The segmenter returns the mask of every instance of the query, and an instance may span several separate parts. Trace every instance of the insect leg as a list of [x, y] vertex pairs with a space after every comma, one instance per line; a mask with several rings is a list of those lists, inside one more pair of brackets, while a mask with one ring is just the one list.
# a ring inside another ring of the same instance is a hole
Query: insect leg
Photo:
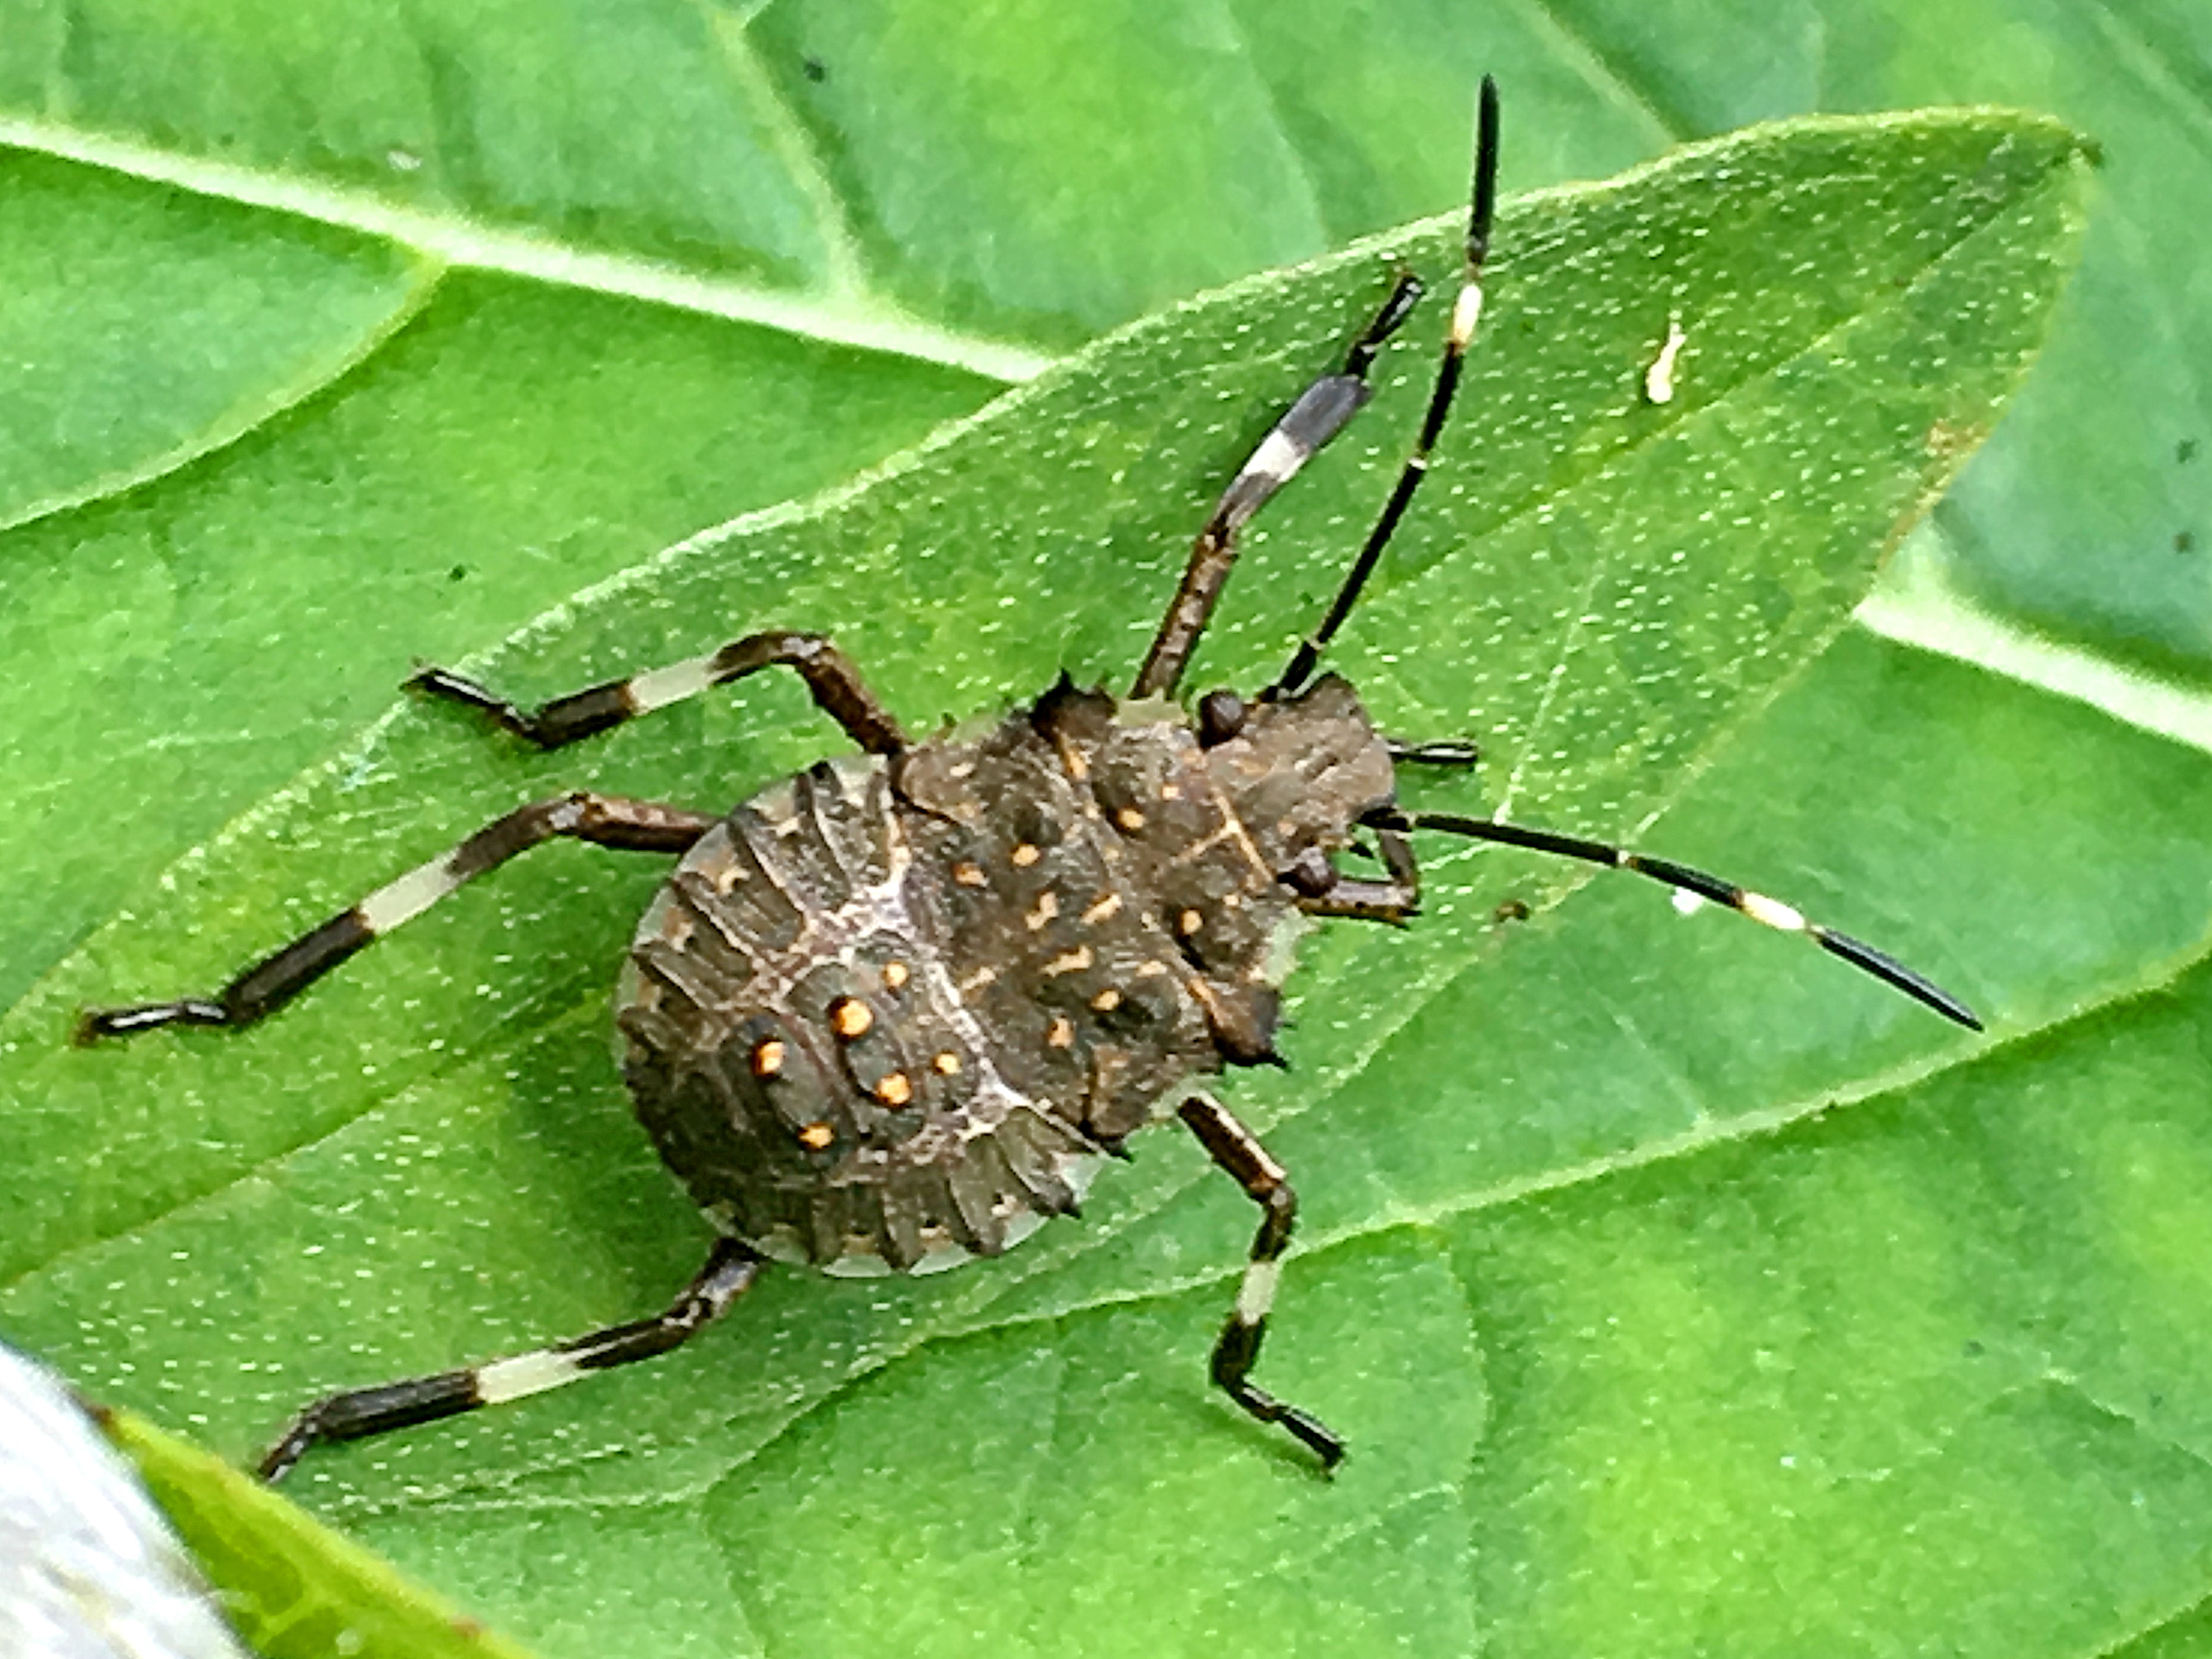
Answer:
[[566, 837], [623, 850], [681, 854], [720, 820], [714, 815], [586, 791], [522, 806], [494, 821], [440, 858], [410, 871], [249, 968], [214, 996], [83, 1012], [76, 1032], [80, 1042], [172, 1024], [242, 1027], [257, 1022], [375, 939], [418, 915], [472, 878], [552, 838]]
[[1382, 881], [1344, 876], [1323, 861], [1330, 879], [1311, 892], [1300, 892], [1299, 908], [1309, 915], [1403, 924], [1418, 914], [1419, 901], [1419, 869], [1410, 844], [1395, 830], [1376, 829], [1376, 847], [1389, 877]]
[[1403, 322], [1421, 295], [1421, 283], [1409, 273], [1401, 272], [1382, 307], [1354, 342], [1340, 371], [1316, 378], [1280, 417], [1225, 488], [1194, 544], [1183, 575], [1133, 685], [1132, 697], [1173, 694], [1211, 616], [1237, 556], [1237, 531], [1358, 413], [1373, 394], [1366, 376], [1382, 344]]
[[1451, 739], [1415, 743], [1385, 738], [1384, 746], [1395, 765], [1410, 764], [1452, 769], [1471, 768], [1480, 765], [1480, 750], [1472, 741]]
[[1611, 844], [1497, 822], [1434, 813], [1409, 814], [1387, 807], [1362, 821], [1379, 832], [1426, 830], [1513, 846], [1638, 873], [1675, 890], [1724, 906], [1767, 927], [1808, 938], [1825, 950], [1967, 1029], [1982, 1030], [1981, 1022], [1962, 1001], [1887, 954], [1850, 936], [1813, 921], [1790, 905], [1685, 865], [1638, 853]]
[[1220, 1168], [1235, 1178], [1263, 1213], [1235, 1307], [1217, 1342], [1211, 1363], [1211, 1380], [1261, 1422], [1279, 1424], [1320, 1458], [1324, 1470], [1333, 1469], [1346, 1454], [1343, 1442], [1316, 1418], [1273, 1397], [1248, 1381], [1260, 1350], [1279, 1278], [1280, 1260], [1293, 1231], [1297, 1201], [1286, 1174], [1249, 1128], [1207, 1095], [1194, 1095], [1181, 1105], [1179, 1115]]
[[856, 666], [827, 637], [810, 633], [775, 630], [753, 634], [727, 643], [712, 653], [587, 688], [526, 711], [474, 681], [438, 667], [423, 668], [404, 683], [407, 687], [479, 709], [504, 729], [544, 750], [556, 748], [770, 666], [788, 666], [801, 676], [814, 700], [865, 751], [884, 755], [897, 755], [908, 745], [902, 729], [860, 677]]
[[327, 1395], [306, 1408], [264, 1456], [257, 1472], [265, 1482], [279, 1480], [313, 1445], [391, 1431], [540, 1393], [595, 1371], [650, 1358], [678, 1347], [721, 1316], [759, 1276], [763, 1260], [734, 1240], [720, 1239], [692, 1283], [659, 1316], [607, 1328], [554, 1346], [473, 1367]]
[[1302, 913], [1319, 917], [1373, 921], [1402, 926], [1418, 914], [1418, 900], [1390, 883], [1344, 877], [1325, 894], [1297, 902]]
[[1479, 99], [1477, 147], [1469, 222], [1465, 241], [1465, 276], [1451, 315], [1437, 376], [1418, 440], [1382, 511], [1321, 624], [1300, 645], [1267, 694], [1271, 698], [1295, 695], [1310, 678], [1329, 641], [1350, 614], [1428, 468], [1430, 456], [1449, 416], [1466, 349], [1472, 339], [1482, 309], [1481, 271], [1487, 252], [1494, 207], [1498, 146], [1498, 107], [1495, 82], [1485, 76]]

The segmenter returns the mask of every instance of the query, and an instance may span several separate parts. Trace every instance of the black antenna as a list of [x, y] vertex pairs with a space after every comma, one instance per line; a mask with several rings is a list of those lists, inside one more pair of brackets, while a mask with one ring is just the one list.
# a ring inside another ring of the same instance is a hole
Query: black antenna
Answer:
[[1462, 363], [1480, 319], [1483, 301], [1480, 278], [1488, 252], [1495, 201], [1499, 139], [1498, 99], [1494, 80], [1486, 74], [1480, 87], [1471, 210], [1465, 244], [1466, 274], [1453, 310], [1437, 379], [1419, 438], [1382, 513], [1319, 627], [1299, 644], [1288, 665], [1264, 695], [1269, 701], [1298, 693], [1310, 678], [1329, 642], [1349, 616], [1428, 469], [1431, 453], [1446, 422], [1460, 376]]
[[1601, 842], [1486, 820], [1432, 813], [1407, 813], [1387, 807], [1362, 819], [1366, 825], [1382, 831], [1431, 830], [1528, 849], [1638, 873], [1666, 885], [1727, 907], [1765, 926], [1807, 937], [1824, 949], [1968, 1030], [1983, 1030], [1981, 1021], [1964, 1003], [1887, 954], [1848, 935], [1811, 921], [1792, 906], [1728, 882], [1698, 869]]

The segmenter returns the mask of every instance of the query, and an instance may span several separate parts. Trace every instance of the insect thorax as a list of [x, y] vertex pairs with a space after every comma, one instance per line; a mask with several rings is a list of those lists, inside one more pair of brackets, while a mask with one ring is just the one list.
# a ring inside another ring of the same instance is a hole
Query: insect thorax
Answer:
[[688, 854], [641, 922], [618, 1012], [635, 1107], [665, 1161], [720, 1229], [769, 1254], [846, 1273], [926, 1270], [1005, 1249], [1050, 1215], [1072, 1212], [1094, 1158], [1146, 1123], [1183, 1078], [1270, 1054], [1280, 984], [1301, 916], [1277, 875], [1305, 848], [1341, 846], [1356, 815], [1390, 797], [1390, 763], [1347, 684], [1325, 678], [1305, 698], [1258, 708], [1238, 737], [1206, 749], [1170, 704], [1131, 704], [1066, 685], [978, 736], [944, 736], [900, 756], [827, 761], [738, 806]]

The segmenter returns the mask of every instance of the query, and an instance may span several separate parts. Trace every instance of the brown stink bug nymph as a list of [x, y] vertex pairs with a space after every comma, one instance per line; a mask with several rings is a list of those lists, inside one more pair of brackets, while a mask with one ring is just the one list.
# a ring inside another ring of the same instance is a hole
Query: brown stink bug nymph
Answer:
[[[556, 836], [679, 859], [636, 932], [617, 1009], [636, 1111], [666, 1163], [712, 1222], [719, 1239], [696, 1279], [665, 1313], [513, 1358], [331, 1396], [308, 1406], [260, 1465], [274, 1480], [317, 1442], [373, 1435], [526, 1395], [677, 1347], [727, 1311], [773, 1261], [842, 1274], [922, 1273], [1005, 1251], [1050, 1217], [1072, 1214], [1096, 1162], [1171, 1109], [1261, 1212], [1240, 1290], [1212, 1355], [1212, 1381], [1254, 1418], [1282, 1427], [1328, 1468], [1345, 1455], [1337, 1434], [1252, 1380], [1297, 1208], [1287, 1171], [1194, 1078], [1273, 1060], [1285, 939], [1304, 915], [1404, 923], [1418, 908], [1414, 834], [1436, 831], [1629, 870], [1808, 939], [1964, 1025], [1977, 1022], [1959, 1001], [1875, 949], [1705, 872], [1604, 843], [1395, 805], [1398, 769], [1470, 764], [1466, 745], [1403, 744], [1376, 732], [1352, 685], [1318, 668], [1425, 476], [1480, 316], [1499, 147], [1496, 91], [1482, 85], [1464, 282], [1450, 310], [1441, 362], [1414, 449], [1328, 611], [1273, 683], [1249, 697], [1218, 689], [1187, 710], [1175, 699], [1233, 563], [1242, 526], [1363, 408], [1377, 351], [1413, 311], [1420, 285], [1403, 273], [1336, 369], [1315, 380], [1279, 418], [1218, 497], [1126, 700], [1062, 682], [996, 726], [914, 741], [830, 640], [788, 630], [750, 634], [707, 656], [589, 688], [527, 712], [468, 678], [430, 668], [410, 684], [477, 711], [527, 743], [554, 749], [772, 665], [793, 670], [862, 752], [816, 765], [722, 815], [585, 792], [520, 806], [248, 969], [215, 996], [88, 1012], [85, 1038], [120, 1037], [174, 1024], [241, 1028], [258, 1022], [343, 960], [485, 872]], [[1341, 874], [1335, 859], [1358, 842], [1379, 859], [1375, 874]]]

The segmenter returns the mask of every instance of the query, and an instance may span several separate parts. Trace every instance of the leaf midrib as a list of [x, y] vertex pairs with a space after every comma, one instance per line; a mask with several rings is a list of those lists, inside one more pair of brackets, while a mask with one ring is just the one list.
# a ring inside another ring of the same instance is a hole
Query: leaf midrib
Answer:
[[560, 287], [668, 307], [775, 330], [795, 337], [871, 350], [957, 368], [1011, 384], [1031, 378], [1060, 359], [1019, 343], [944, 327], [908, 313], [884, 296], [866, 291], [775, 289], [642, 257], [574, 246], [541, 232], [489, 226], [388, 202], [373, 192], [319, 183], [310, 185], [264, 169], [180, 155], [132, 141], [14, 116], [0, 115], [0, 147], [20, 149], [237, 204], [277, 212], [400, 245], [453, 267], [496, 271]]

